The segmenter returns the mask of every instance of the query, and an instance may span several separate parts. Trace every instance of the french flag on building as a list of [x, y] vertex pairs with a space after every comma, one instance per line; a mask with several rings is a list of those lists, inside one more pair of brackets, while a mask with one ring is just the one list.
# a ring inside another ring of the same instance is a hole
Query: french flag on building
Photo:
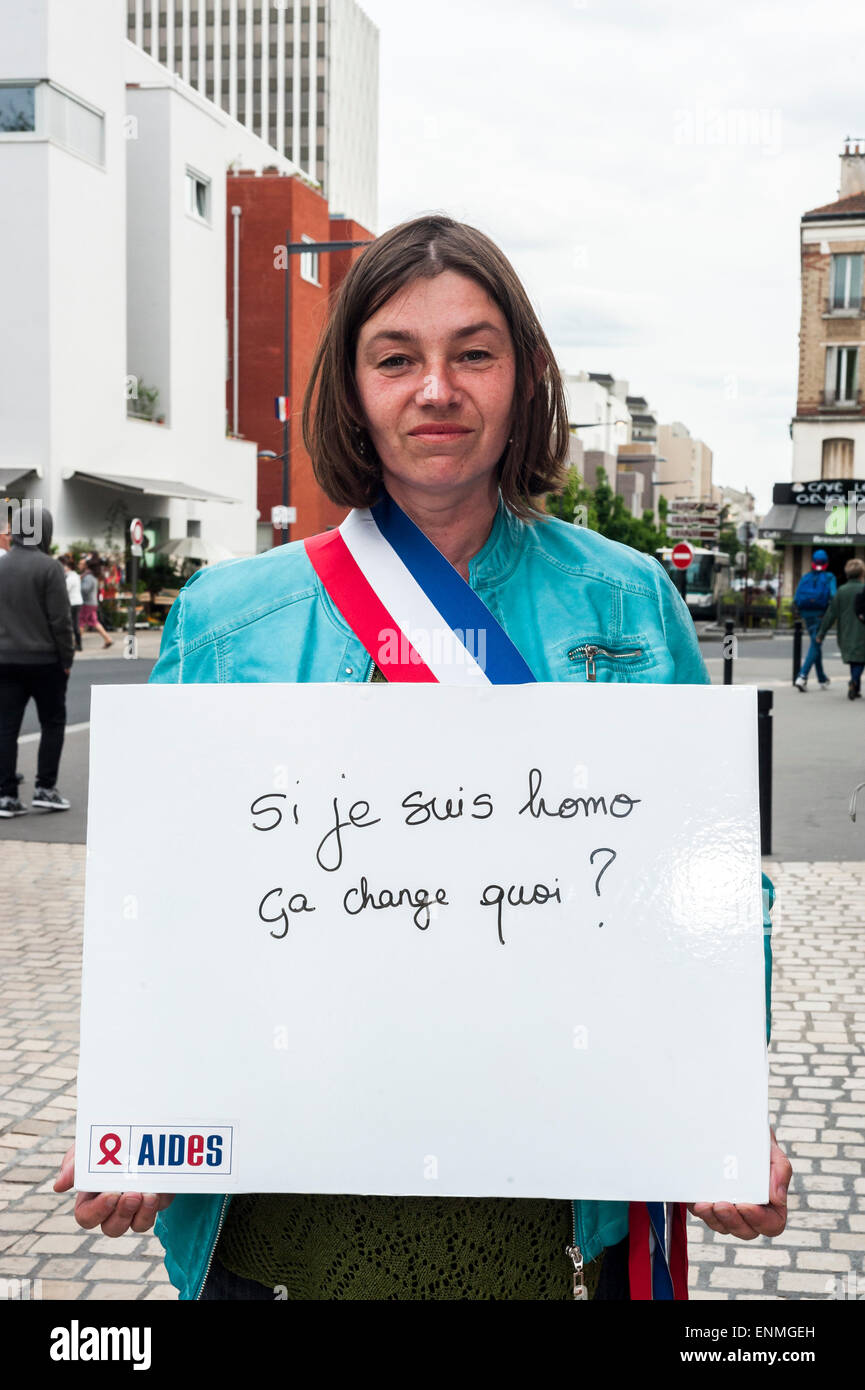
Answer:
[[275, 396], [275, 410], [276, 418], [279, 422], [283, 423], [287, 421], [289, 417], [289, 398], [286, 396]]

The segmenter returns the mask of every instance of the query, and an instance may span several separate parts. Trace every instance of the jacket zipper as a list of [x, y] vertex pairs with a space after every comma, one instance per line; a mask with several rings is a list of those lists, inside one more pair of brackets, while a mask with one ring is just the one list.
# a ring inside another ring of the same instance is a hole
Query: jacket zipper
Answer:
[[564, 1248], [573, 1265], [573, 1296], [575, 1300], [587, 1300], [587, 1290], [583, 1280], [584, 1261], [581, 1248], [577, 1241], [581, 1238], [578, 1233], [577, 1204], [574, 1200], [571, 1204], [572, 1216], [572, 1244]]
[[596, 681], [595, 658], [598, 654], [615, 659], [628, 658], [642, 655], [643, 648], [637, 648], [624, 651], [612, 651], [597, 644], [586, 644], [570, 650], [567, 654], [569, 660], [575, 660], [579, 657], [585, 660], [587, 681]]
[[200, 1301], [210, 1271], [221, 1232], [230, 1195], [226, 1194], [223, 1198], [219, 1219], [215, 1236], [210, 1252], [207, 1264], [200, 1288], [196, 1297], [196, 1301]]

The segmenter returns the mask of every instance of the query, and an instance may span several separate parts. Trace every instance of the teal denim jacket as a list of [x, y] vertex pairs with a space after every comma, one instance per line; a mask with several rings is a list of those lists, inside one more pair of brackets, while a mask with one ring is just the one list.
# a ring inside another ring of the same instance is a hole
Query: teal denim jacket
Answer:
[[[552, 518], [527, 524], [513, 517], [500, 501], [490, 537], [469, 565], [469, 582], [507, 632], [539, 681], [612, 681], [706, 684], [709, 679], [687, 607], [657, 560], [593, 532]], [[232, 560], [197, 572], [185, 586], [168, 614], [159, 657], [151, 682], [365, 682], [372, 678], [373, 662], [332, 603], [308, 561], [302, 541], [248, 559]], [[200, 1297], [230, 1199], [226, 1196], [182, 1194], [157, 1219], [156, 1232], [165, 1247], [167, 1272], [183, 1299]], [[574, 1200], [574, 1240], [586, 1263], [627, 1235], [628, 1203]], [[775, 890], [763, 874], [763, 906], [768, 1020], [771, 963], [769, 913]]]

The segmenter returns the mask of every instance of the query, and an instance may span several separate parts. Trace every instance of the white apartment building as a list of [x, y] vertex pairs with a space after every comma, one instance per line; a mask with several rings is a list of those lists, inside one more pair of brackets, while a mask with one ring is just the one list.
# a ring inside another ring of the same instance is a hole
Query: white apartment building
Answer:
[[[151, 543], [191, 535], [214, 541], [238, 556], [256, 552], [256, 444], [228, 437], [226, 413], [226, 168], [234, 161], [259, 172], [267, 166], [294, 175], [296, 166], [126, 38], [126, 12], [117, 0], [0, 0], [0, 271], [4, 326], [0, 351], [0, 498], [40, 498], [53, 512], [60, 549], [74, 539], [92, 539], [101, 550], [122, 513], [143, 518]], [[151, 420], [133, 417], [146, 390], [159, 390]]]
[[583, 372], [574, 374], [562, 373], [562, 377], [568, 409], [568, 418], [573, 432], [582, 443], [585, 451], [602, 451], [607, 454], [615, 454], [619, 446], [630, 442], [631, 413], [627, 405], [628, 381], [616, 381], [611, 375]]
[[320, 186], [334, 214], [350, 217], [373, 230], [377, 225], [378, 83], [378, 29], [354, 0], [248, 0], [127, 0], [127, 37], [136, 45], [292, 162]]

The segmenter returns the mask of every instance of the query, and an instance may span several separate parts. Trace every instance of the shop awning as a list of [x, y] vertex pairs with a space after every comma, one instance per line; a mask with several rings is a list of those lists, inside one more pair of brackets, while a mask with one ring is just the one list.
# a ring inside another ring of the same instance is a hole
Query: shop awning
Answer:
[[[846, 509], [842, 506], [830, 510], [823, 506], [778, 504], [772, 506], [760, 524], [758, 530], [758, 538], [794, 544], [823, 546], [850, 544], [854, 538], [848, 533], [845, 514]], [[833, 529], [826, 531], [827, 525]]]
[[32, 467], [18, 467], [9, 468], [0, 468], [0, 492], [6, 493], [7, 489], [31, 475], [36, 473], [36, 469]]
[[791, 540], [796, 514], [799, 509], [796, 505], [774, 505], [764, 517], [758, 528], [758, 537], [762, 539], [783, 540]]
[[157, 496], [183, 500], [208, 501], [226, 503], [238, 503], [240, 499], [224, 496], [184, 482], [134, 477], [127, 475], [109, 475], [90, 471], [76, 470], [67, 475], [65, 481], [75, 480], [123, 490], [141, 496]]

